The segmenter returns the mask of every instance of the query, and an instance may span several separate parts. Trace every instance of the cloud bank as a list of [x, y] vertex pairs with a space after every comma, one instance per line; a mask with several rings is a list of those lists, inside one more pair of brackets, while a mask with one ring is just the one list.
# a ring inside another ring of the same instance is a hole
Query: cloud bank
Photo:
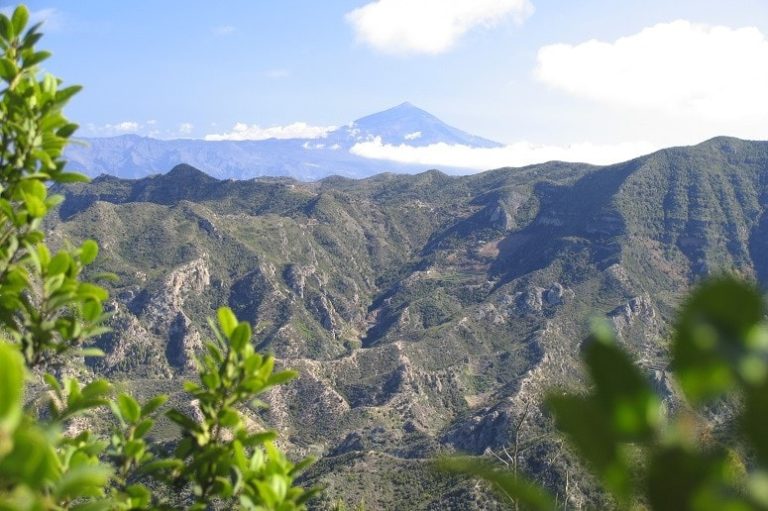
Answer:
[[716, 121], [740, 121], [768, 115], [768, 102], [764, 99], [768, 86], [768, 38], [757, 28], [734, 28], [697, 24], [681, 20], [670, 23], [657, 24], [638, 33], [609, 42], [591, 40], [577, 45], [561, 44], [548, 45], [539, 50], [535, 75], [541, 82], [571, 95], [614, 106], [655, 111], [672, 115]]
[[346, 14], [346, 19], [352, 26], [358, 40], [384, 53], [397, 54], [440, 54], [452, 48], [461, 37], [471, 30], [478, 27], [491, 27], [507, 19], [511, 18], [520, 23], [533, 13], [533, 7], [529, 0], [376, 0]]
[[297, 122], [284, 126], [278, 126], [263, 128], [257, 125], [250, 125], [243, 123], [236, 123], [230, 132], [224, 133], [206, 135], [204, 140], [215, 141], [222, 141], [226, 140], [233, 141], [279, 139], [312, 139], [323, 138], [337, 127], [333, 126], [312, 126], [303, 122]]
[[351, 153], [368, 158], [427, 165], [438, 167], [460, 167], [479, 171], [509, 166], [516, 167], [549, 161], [582, 162], [596, 164], [609, 164], [624, 161], [656, 150], [658, 147], [646, 142], [635, 142], [605, 145], [588, 143], [579, 143], [566, 146], [532, 144], [528, 142], [520, 142], [497, 148], [475, 148], [463, 145], [452, 145], [440, 143], [419, 147], [404, 144], [398, 145], [383, 144], [378, 136], [375, 140], [357, 143], [350, 149]]

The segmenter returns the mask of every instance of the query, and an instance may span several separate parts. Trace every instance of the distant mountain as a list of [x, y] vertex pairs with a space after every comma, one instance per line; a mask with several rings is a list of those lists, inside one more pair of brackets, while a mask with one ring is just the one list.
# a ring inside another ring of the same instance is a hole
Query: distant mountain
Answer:
[[[96, 238], [101, 248], [94, 272], [114, 272], [121, 279], [111, 285], [114, 330], [99, 341], [107, 356], [92, 362], [93, 369], [145, 394], [163, 391], [180, 400], [179, 381], [189, 376], [192, 358], [208, 331], [204, 319], [226, 304], [253, 324], [257, 345], [300, 373], [298, 381], [265, 397], [272, 407], [255, 418], [278, 427], [287, 449], [320, 457], [307, 477], [326, 486], [327, 506], [319, 502], [314, 509], [330, 509], [338, 497], [370, 509], [458, 510], [493, 509], [476, 486], [433, 471], [425, 459], [454, 449], [477, 454], [510, 446], [523, 413], [547, 389], [579, 385], [581, 343], [594, 316], [604, 317], [659, 391], [673, 402], [675, 390], [667, 375], [667, 328], [683, 293], [704, 276], [731, 270], [768, 286], [768, 143], [717, 138], [693, 147], [673, 148], [607, 167], [557, 162], [456, 177], [433, 171], [412, 175], [382, 174], [362, 180], [333, 177], [308, 184], [285, 178], [242, 181], [218, 180], [184, 164], [163, 175], [131, 181], [106, 176], [62, 189], [66, 196], [50, 226], [52, 240]], [[521, 468], [560, 494], [568, 484], [569, 500], [583, 508], [610, 509], [559, 442], [547, 433], [551, 421], [535, 407], [525, 420]]]
[[502, 144], [473, 135], [450, 126], [431, 114], [409, 103], [405, 102], [388, 110], [364, 117], [329, 134], [328, 142], [350, 147], [355, 143], [364, 140], [370, 140], [377, 137], [384, 143], [394, 145], [405, 144], [413, 146], [423, 146], [439, 143], [462, 145], [479, 148], [501, 147]]
[[[496, 147], [502, 144], [469, 134], [444, 123], [434, 116], [408, 103], [404, 103], [391, 109], [364, 117], [350, 124], [339, 128], [321, 139], [273, 139], [258, 141], [210, 141], [186, 139], [161, 140], [133, 135], [85, 139], [85, 144], [69, 146], [66, 153], [71, 169], [83, 172], [93, 177], [104, 174], [125, 178], [139, 178], [164, 172], [180, 163], [192, 165], [219, 179], [246, 179], [265, 176], [286, 176], [304, 180], [315, 180], [332, 175], [360, 178], [383, 172], [414, 173], [430, 169], [428, 165], [408, 164], [369, 159], [349, 153], [351, 148], [357, 143], [378, 138], [384, 143], [398, 145], [403, 143], [420, 146], [436, 143], [459, 144], [475, 147]], [[450, 173], [456, 173], [466, 169], [457, 167], [441, 169]]]

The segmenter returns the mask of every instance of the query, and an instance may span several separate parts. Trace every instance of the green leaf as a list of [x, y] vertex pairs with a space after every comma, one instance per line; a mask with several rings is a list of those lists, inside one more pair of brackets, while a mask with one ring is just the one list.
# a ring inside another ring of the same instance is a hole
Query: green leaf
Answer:
[[166, 403], [168, 399], [168, 395], [159, 395], [152, 398], [143, 405], [141, 409], [141, 416], [144, 417], [148, 416], [158, 409], [161, 406]]
[[[656, 511], [675, 511], [692, 509], [715, 510], [740, 510], [755, 509], [750, 506], [746, 507], [741, 506], [731, 507], [726, 504], [727, 492], [722, 475], [725, 470], [725, 458], [719, 453], [700, 454], [686, 451], [675, 446], [657, 452], [652, 456], [648, 473], [648, 494], [651, 508]], [[706, 506], [696, 505], [697, 502], [706, 503]]]
[[536, 511], [550, 511], [556, 509], [553, 497], [537, 486], [520, 477], [515, 477], [511, 472], [505, 471], [491, 465], [487, 461], [469, 457], [453, 457], [440, 459], [436, 465], [439, 470], [467, 475], [484, 480], [492, 484], [494, 488], [516, 501], [522, 509]]
[[89, 347], [87, 348], [83, 348], [75, 351], [76, 355], [88, 358], [103, 358], [105, 355], [104, 351], [99, 348], [93, 347]]
[[197, 431], [199, 427], [198, 423], [189, 417], [178, 410], [173, 409], [166, 412], [166, 415], [169, 419], [183, 428], [187, 430], [193, 431]]
[[44, 217], [47, 213], [47, 208], [43, 200], [37, 196], [33, 195], [27, 195], [23, 198], [28, 212], [31, 217], [36, 218], [40, 218]]
[[606, 487], [622, 502], [626, 502], [632, 493], [630, 471], [620, 451], [619, 443], [611, 423], [605, 416], [603, 408], [593, 398], [567, 395], [563, 396], [549, 396], [547, 403], [554, 413], [558, 429], [566, 434], [583, 459], [587, 461], [602, 479]]
[[0, 37], [6, 41], [10, 41], [14, 37], [13, 28], [11, 22], [9, 18], [3, 14], [0, 14]]
[[752, 353], [753, 349], [748, 342], [750, 334], [763, 317], [764, 309], [761, 295], [754, 287], [734, 279], [720, 279], [706, 283], [696, 290], [686, 302], [678, 321], [673, 342], [673, 367], [682, 389], [690, 400], [695, 403], [719, 397], [733, 390], [736, 383], [741, 380], [742, 361]]
[[86, 240], [82, 245], [80, 249], [80, 260], [84, 265], [88, 265], [92, 263], [97, 257], [99, 248], [96, 242], [92, 240]]
[[82, 304], [81, 308], [83, 315], [83, 317], [86, 321], [93, 322], [97, 321], [103, 312], [103, 308], [101, 302], [97, 300], [87, 300]]
[[55, 275], [59, 274], [64, 273], [68, 270], [72, 261], [71, 257], [68, 253], [64, 252], [58, 252], [49, 262], [47, 270], [49, 275]]
[[[63, 172], [56, 175], [56, 181], [60, 183], [85, 183], [90, 182], [90, 178], [84, 175], [79, 173], [69, 172]], [[63, 133], [63, 128], [56, 134], [66, 138], [72, 133], [70, 132]], [[76, 127], [71, 130], [73, 131], [77, 128], [77, 125], [70, 125]]]
[[137, 425], [134, 432], [134, 436], [137, 438], [143, 438], [152, 428], [155, 422], [151, 419], [144, 419]]
[[58, 499], [73, 499], [81, 497], [94, 497], [101, 496], [105, 487], [109, 481], [111, 472], [107, 467], [98, 465], [83, 465], [70, 470], [64, 474], [55, 489], [55, 494]]
[[746, 393], [744, 407], [740, 419], [742, 430], [751, 443], [755, 454], [765, 467], [768, 467], [768, 434], [766, 434], [768, 426], [768, 382], [765, 382], [761, 387], [755, 388], [749, 388]]
[[[56, 100], [58, 103], [62, 103], [66, 102], [73, 96], [82, 90], [82, 87], [78, 85], [68, 86], [57, 91], [56, 96]], [[64, 136], [63, 134], [59, 136]]]
[[238, 324], [238, 320], [230, 308], [226, 307], [222, 307], [218, 309], [217, 314], [219, 325], [223, 334], [227, 337], [231, 337], [232, 333]]
[[588, 339], [585, 351], [585, 360], [595, 386], [595, 397], [612, 424], [612, 428], [621, 441], [635, 441], [651, 438], [662, 418], [662, 410], [661, 401], [652, 390], [644, 377], [632, 362], [625, 352], [616, 345], [612, 333], [596, 329], [592, 337]]
[[98, 379], [91, 382], [81, 390], [81, 395], [87, 399], [97, 399], [105, 397], [112, 391], [112, 386], [106, 379]]
[[18, 351], [12, 346], [0, 341], [0, 457], [8, 446], [3, 444], [4, 440], [8, 438], [9, 433], [15, 429], [21, 419], [22, 411], [25, 372], [23, 359]]
[[232, 348], [236, 351], [240, 351], [247, 345], [251, 338], [252, 334], [250, 324], [246, 322], [242, 322], [237, 325], [232, 332], [230, 338]]
[[296, 378], [299, 374], [295, 371], [287, 370], [278, 373], [272, 374], [267, 381], [267, 385], [270, 386], [279, 385]]
[[141, 467], [141, 472], [149, 474], [159, 472], [168, 472], [182, 469], [184, 466], [184, 461], [177, 459], [158, 459], [147, 463]]
[[141, 415], [141, 408], [134, 398], [127, 394], [119, 394], [117, 402], [122, 416], [128, 423], [134, 423], [138, 421]]
[[41, 52], [36, 52], [31, 55], [23, 60], [24, 67], [29, 68], [34, 66], [47, 59], [51, 56], [51, 53], [47, 51], [39, 51]]
[[34, 489], [42, 488], [58, 475], [60, 468], [56, 453], [45, 434], [37, 426], [31, 425], [30, 427], [18, 428], [13, 437], [13, 450], [4, 457], [0, 456], [0, 480], [8, 480], [8, 474], [12, 474], [14, 479], [21, 481]]
[[17, 76], [18, 72], [18, 68], [14, 62], [6, 58], [0, 58], [0, 77], [8, 82], [10, 82]]
[[11, 22], [13, 29], [15, 35], [21, 35], [29, 19], [29, 12], [27, 8], [23, 4], [16, 7], [11, 18]]

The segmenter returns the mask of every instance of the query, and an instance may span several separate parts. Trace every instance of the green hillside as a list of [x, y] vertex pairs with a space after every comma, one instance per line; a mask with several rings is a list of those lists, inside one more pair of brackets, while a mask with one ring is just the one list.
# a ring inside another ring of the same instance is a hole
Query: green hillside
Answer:
[[[524, 468], [559, 492], [566, 483], [572, 500], [582, 502], [595, 498], [589, 480], [573, 479], [571, 456], [548, 432], [548, 419], [535, 405], [543, 387], [579, 385], [579, 346], [593, 316], [607, 316], [643, 368], [674, 401], [666, 373], [666, 325], [684, 291], [703, 276], [728, 270], [768, 282], [768, 143], [719, 138], [694, 147], [669, 149], [607, 168], [560, 162], [453, 178], [434, 170], [413, 176], [384, 174], [358, 181], [335, 177], [309, 184], [281, 178], [221, 182], [183, 164], [164, 175], [130, 181], [106, 176], [64, 188], [66, 200], [48, 226], [53, 243], [94, 238], [102, 248], [94, 271], [116, 272], [120, 280], [112, 285], [113, 332], [99, 341], [107, 356], [94, 363], [93, 369], [147, 394], [160, 388], [176, 394], [208, 327], [201, 321], [224, 304], [252, 323], [261, 349], [274, 353], [284, 365], [299, 370], [300, 380], [269, 395], [270, 410], [253, 412], [253, 418], [279, 427], [290, 451], [321, 457], [308, 477], [329, 487], [320, 508], [337, 498], [366, 503], [368, 509], [467, 509], [494, 506], [475, 486], [427, 470], [423, 460], [444, 451], [499, 452], [510, 443], [519, 419], [531, 402], [534, 410], [526, 416], [524, 436], [538, 439], [525, 454]], [[164, 427], [164, 438], [173, 438], [174, 428]]]

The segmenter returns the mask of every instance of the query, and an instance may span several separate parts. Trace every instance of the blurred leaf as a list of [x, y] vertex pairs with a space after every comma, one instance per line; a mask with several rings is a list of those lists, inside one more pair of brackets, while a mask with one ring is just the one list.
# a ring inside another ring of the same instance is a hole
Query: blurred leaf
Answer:
[[223, 334], [228, 337], [231, 336], [238, 323], [237, 319], [231, 309], [227, 307], [222, 307], [218, 309], [217, 314], [219, 325]]
[[5, 443], [10, 434], [17, 426], [21, 418], [24, 389], [24, 379], [25, 375], [24, 362], [18, 351], [12, 346], [0, 341], [0, 456], [10, 447]]
[[98, 254], [98, 246], [95, 241], [91, 240], [86, 240], [82, 245], [80, 249], [80, 260], [84, 265], [88, 265], [92, 263], [96, 258]]
[[763, 319], [764, 309], [761, 294], [754, 288], [734, 279], [719, 279], [702, 284], [687, 301], [680, 315], [675, 332], [673, 346], [673, 366], [681, 386], [687, 397], [695, 403], [718, 397], [733, 390], [739, 376], [737, 370], [743, 358], [749, 355], [750, 347], [746, 342], [752, 329]]
[[118, 397], [118, 404], [122, 417], [129, 423], [134, 423], [138, 421], [141, 415], [141, 410], [139, 404], [130, 395], [122, 393]]
[[74, 499], [80, 497], [88, 497], [101, 496], [104, 488], [108, 482], [110, 477], [110, 470], [104, 466], [96, 465], [83, 465], [70, 470], [65, 473], [55, 488], [55, 494], [58, 499]]
[[12, 15], [11, 22], [13, 30], [16, 35], [21, 35], [29, 19], [29, 11], [24, 4], [17, 6]]
[[143, 405], [141, 409], [141, 416], [144, 417], [148, 416], [158, 409], [161, 406], [166, 403], [168, 399], [168, 395], [159, 395], [152, 398]]
[[585, 360], [595, 386], [595, 398], [612, 422], [612, 429], [620, 441], [633, 441], [650, 438], [661, 419], [661, 404], [659, 398], [652, 390], [644, 377], [635, 366], [625, 352], [616, 345], [614, 339], [603, 334], [597, 334], [588, 340], [585, 356]]
[[621, 454], [616, 433], [612, 423], [604, 415], [604, 410], [592, 398], [566, 395], [562, 396], [555, 396], [547, 398], [547, 404], [554, 412], [558, 429], [567, 435], [581, 456], [588, 462], [610, 491], [622, 502], [626, 502], [631, 494], [631, 474], [625, 460]]

